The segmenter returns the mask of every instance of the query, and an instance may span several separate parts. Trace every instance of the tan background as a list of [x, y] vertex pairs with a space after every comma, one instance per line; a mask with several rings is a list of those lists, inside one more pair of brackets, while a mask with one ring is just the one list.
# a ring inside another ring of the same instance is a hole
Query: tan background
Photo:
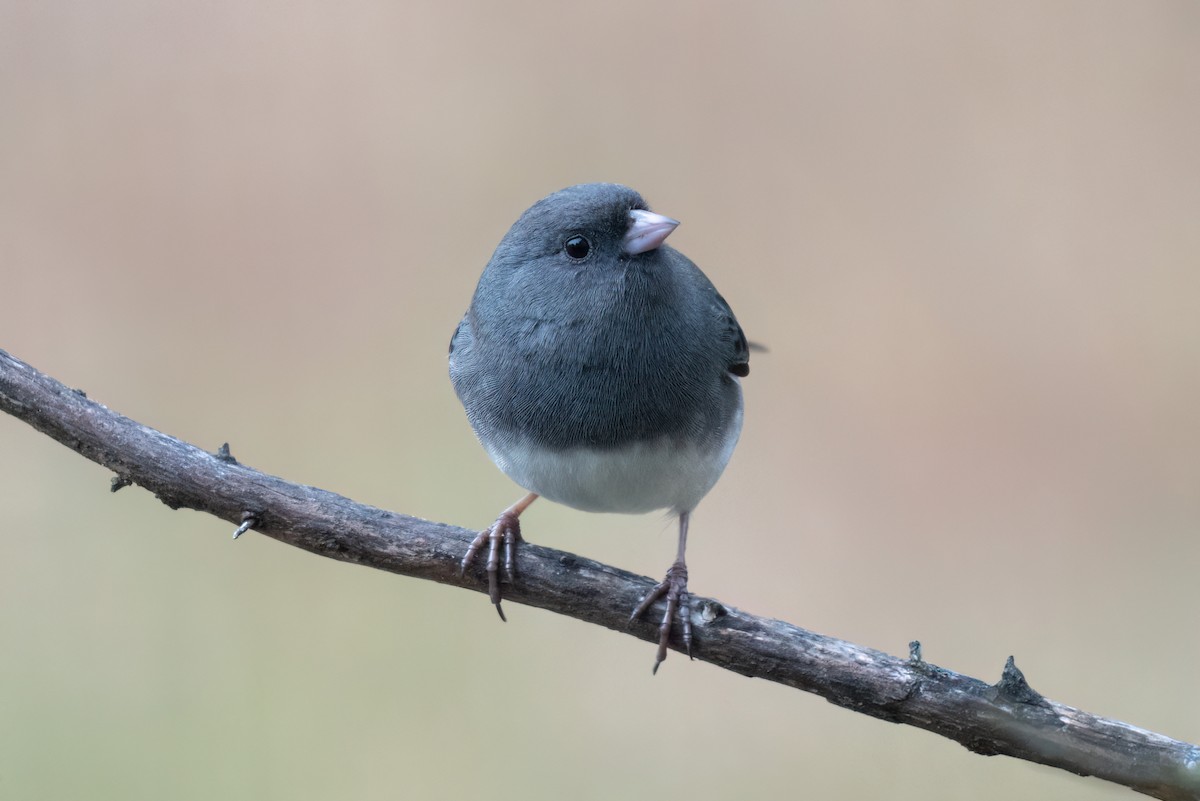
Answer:
[[[754, 357], [743, 440], [727, 474], [696, 515], [690, 557], [695, 591], [896, 654], [919, 637], [930, 661], [993, 681], [1013, 653], [1036, 689], [1064, 702], [1194, 742], [1200, 739], [1200, 584], [1200, 6], [1193, 2], [594, 4], [486, 3], [6, 2], [0, 11], [0, 345], [115, 409], [212, 450], [226, 440], [247, 464], [389, 508], [478, 528], [518, 493], [475, 444], [445, 376], [445, 346], [493, 246], [522, 209], [548, 192], [585, 179], [628, 182], [683, 224], [671, 240], [706, 270], [768, 353]], [[227, 523], [165, 508], [139, 488], [108, 494], [109, 475], [8, 417], [0, 422], [0, 796], [15, 799], [331, 799], [1128, 798], [1126, 790], [1009, 760], [981, 758], [935, 736], [842, 711], [813, 697], [673, 657], [653, 679], [651, 645], [518, 605], [502, 626], [481, 596], [317, 559], [251, 534], [233, 545]], [[527, 516], [529, 538], [658, 577], [672, 558], [674, 529], [660, 517], [595, 517], [545, 503]]]

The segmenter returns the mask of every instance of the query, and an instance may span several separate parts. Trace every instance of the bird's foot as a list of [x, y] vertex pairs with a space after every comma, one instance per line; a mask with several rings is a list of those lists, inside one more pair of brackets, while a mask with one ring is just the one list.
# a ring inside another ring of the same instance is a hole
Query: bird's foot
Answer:
[[665, 596], [666, 602], [666, 609], [659, 628], [659, 644], [652, 673], [656, 673], [658, 668], [666, 658], [669, 644], [673, 618], [678, 616], [680, 623], [684, 650], [691, 659], [692, 633], [690, 615], [690, 598], [687, 588], [688, 573], [685, 563], [681, 560], [675, 562], [668, 571], [664, 580], [652, 589], [634, 610], [630, 618], [631, 622], [641, 617], [656, 601]]
[[[477, 535], [468, 548], [460, 564], [460, 576], [464, 575], [467, 569], [486, 543], [488, 548], [485, 570], [488, 580], [489, 596], [502, 620], [507, 621], [501, 606], [500, 571], [502, 566], [504, 578], [510, 583], [514, 580], [516, 572], [515, 554], [519, 543], [523, 541], [520, 533], [519, 512], [510, 508], [501, 513], [493, 525]], [[501, 563], [501, 551], [503, 551], [503, 563]]]

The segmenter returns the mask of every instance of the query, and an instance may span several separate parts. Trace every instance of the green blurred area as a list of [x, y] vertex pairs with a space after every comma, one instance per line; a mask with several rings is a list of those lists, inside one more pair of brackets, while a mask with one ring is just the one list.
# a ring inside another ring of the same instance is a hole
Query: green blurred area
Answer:
[[[624, 181], [683, 224], [671, 241], [703, 267], [768, 354], [754, 354], [743, 439], [728, 472], [695, 515], [689, 559], [695, 592], [896, 654], [919, 638], [930, 661], [993, 681], [1010, 653], [1036, 689], [1059, 701], [1193, 742], [1200, 740], [1196, 621], [1200, 515], [1200, 6], [1187, 2], [686, 4], [85, 2], [0, 3], [0, 346], [128, 416], [214, 451], [225, 440], [244, 463], [389, 509], [478, 528], [520, 494], [475, 444], [445, 374], [446, 344], [493, 246], [526, 205], [580, 180]], [[0, 416], [0, 799], [760, 798], [1125, 798], [1129, 791], [1011, 760], [978, 758], [946, 740], [837, 709], [813, 697], [672, 656], [652, 680], [652, 645], [514, 604], [502, 626], [484, 597], [312, 557], [196, 513], [170, 511], [137, 487], [110, 495], [107, 473], [10, 418]], [[665, 518], [586, 515], [545, 503], [526, 516], [527, 538], [659, 577], [674, 554], [674, 529]]]

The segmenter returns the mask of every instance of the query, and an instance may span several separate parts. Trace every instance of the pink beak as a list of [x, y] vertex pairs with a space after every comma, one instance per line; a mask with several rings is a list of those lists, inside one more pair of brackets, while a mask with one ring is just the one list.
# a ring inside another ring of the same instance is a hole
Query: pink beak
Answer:
[[629, 212], [630, 224], [622, 243], [622, 250], [627, 255], [634, 255], [650, 251], [660, 246], [669, 235], [680, 223], [668, 217], [645, 210], [635, 209]]

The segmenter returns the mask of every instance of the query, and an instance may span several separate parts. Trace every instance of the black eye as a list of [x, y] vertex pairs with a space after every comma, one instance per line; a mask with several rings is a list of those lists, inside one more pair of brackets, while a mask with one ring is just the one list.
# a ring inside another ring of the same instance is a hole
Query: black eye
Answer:
[[576, 234], [565, 241], [564, 248], [566, 254], [571, 258], [577, 260], [581, 260], [587, 257], [590, 252], [591, 246], [589, 241], [585, 238]]

